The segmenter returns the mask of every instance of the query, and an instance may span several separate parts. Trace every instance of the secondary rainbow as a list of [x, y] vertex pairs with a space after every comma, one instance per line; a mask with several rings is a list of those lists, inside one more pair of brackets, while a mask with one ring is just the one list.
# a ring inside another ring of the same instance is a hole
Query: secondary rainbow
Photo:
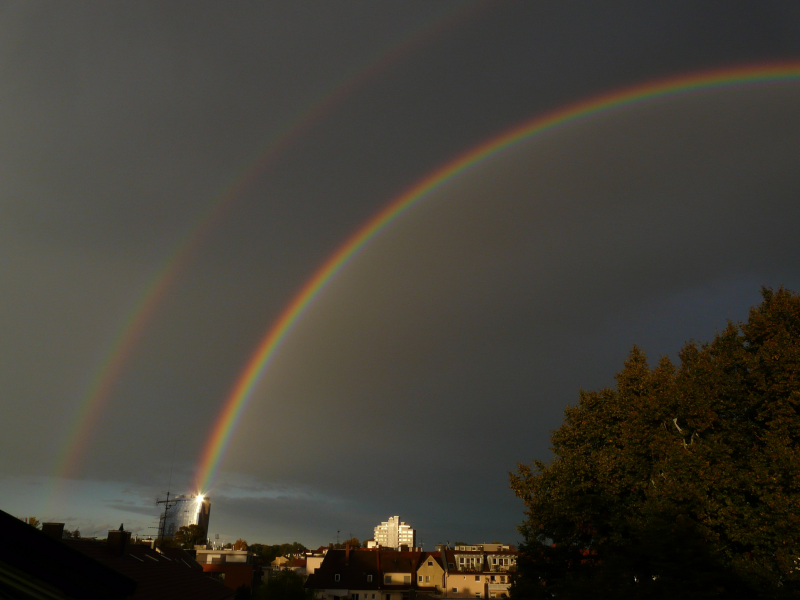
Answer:
[[[183, 235], [176, 240], [164, 260], [148, 279], [137, 299], [128, 310], [87, 386], [87, 392], [74, 411], [58, 449], [54, 451], [52, 472], [56, 475], [55, 484], [74, 475], [91, 437], [91, 433], [140, 338], [178, 275], [189, 262], [207, 234], [232, 205], [282, 152], [368, 79], [382, 72], [391, 64], [404, 56], [417, 45], [466, 18], [470, 18], [483, 8], [476, 2], [440, 13], [402, 36], [359, 65], [320, 95], [300, 109], [293, 118], [264, 144], [255, 158], [237, 172], [222, 193], [208, 200]], [[58, 493], [52, 489], [48, 496], [53, 502]]]
[[389, 203], [346, 240], [317, 270], [294, 297], [263, 337], [249, 359], [224, 403], [201, 455], [196, 480], [198, 490], [207, 490], [214, 479], [234, 430], [263, 373], [294, 325], [322, 290], [353, 257], [390, 224], [436, 190], [480, 163], [531, 138], [564, 126], [582, 121], [599, 114], [652, 100], [716, 89], [800, 81], [800, 61], [740, 66], [661, 79], [596, 96], [531, 119], [479, 145], [435, 170]]

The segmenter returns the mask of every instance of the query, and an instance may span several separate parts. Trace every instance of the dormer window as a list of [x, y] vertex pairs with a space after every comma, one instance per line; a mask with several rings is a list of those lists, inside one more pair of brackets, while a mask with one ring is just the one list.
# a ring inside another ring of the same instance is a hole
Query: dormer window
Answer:
[[427, 566], [431, 567], [432, 565], [433, 567], [433, 561], [428, 561]]
[[335, 582], [339, 582], [340, 580], [340, 574], [335, 574], [334, 577]]

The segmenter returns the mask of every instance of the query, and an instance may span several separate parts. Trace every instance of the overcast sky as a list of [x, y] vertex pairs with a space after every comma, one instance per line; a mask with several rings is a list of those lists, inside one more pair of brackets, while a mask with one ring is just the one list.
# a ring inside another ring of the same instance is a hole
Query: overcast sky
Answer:
[[[265, 332], [317, 267], [379, 209], [444, 163], [533, 116], [624, 86], [704, 70], [800, 57], [800, 6], [795, 2], [570, 2], [548, 3], [467, 2], [205, 3], [4, 3], [0, 9], [0, 391], [0, 510], [62, 522], [89, 535], [120, 524], [141, 534], [154, 533], [159, 495], [191, 492], [201, 451], [225, 398]], [[666, 98], [598, 116], [530, 140], [451, 181], [386, 229], [335, 278], [297, 324], [256, 389], [211, 489], [211, 534], [265, 543], [295, 541], [314, 546], [351, 535], [369, 539], [376, 524], [395, 514], [416, 528], [427, 549], [442, 542], [517, 541], [523, 506], [508, 488], [508, 473], [520, 462], [549, 459], [549, 437], [580, 390], [609, 386], [634, 343], [655, 361], [692, 339], [708, 340], [731, 319], [742, 321], [764, 285], [800, 290], [800, 146], [800, 85], [798, 81]], [[247, 172], [251, 178], [207, 228], [149, 316], [86, 437], [86, 449], [69, 478], [56, 478], [58, 459], [76, 416], [128, 315], [197, 220]]]

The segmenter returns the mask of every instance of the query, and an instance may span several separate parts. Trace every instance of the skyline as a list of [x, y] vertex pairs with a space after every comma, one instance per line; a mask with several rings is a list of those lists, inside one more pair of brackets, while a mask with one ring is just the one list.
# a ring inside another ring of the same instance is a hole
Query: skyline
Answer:
[[[453, 3], [388, 8], [356, 3], [323, 14], [283, 5], [220, 12], [210, 4], [189, 13], [174, 7], [85, 7], [72, 14], [72, 31], [56, 22], [56, 10], [16, 6], [7, 26], [20, 25], [0, 55], [6, 73], [5, 276], [9, 300], [0, 316], [7, 332], [3, 376], [8, 412], [0, 486], [11, 513], [106, 525], [121, 516], [143, 530], [171, 470], [174, 491], [209, 493], [224, 536], [264, 542], [331, 540], [329, 528], [347, 530], [400, 513], [433, 546], [441, 535], [490, 537], [513, 543], [522, 514], [504, 476], [519, 461], [547, 458], [548, 433], [580, 389], [607, 386], [634, 342], [654, 360], [691, 338], [706, 340], [729, 319], [743, 319], [762, 285], [798, 287], [790, 225], [797, 210], [797, 79], [669, 97], [605, 112], [517, 144], [454, 178], [449, 177], [523, 127], [610, 94], [694, 76], [784, 63], [797, 78], [800, 47], [782, 32], [799, 15], [790, 5], [728, 12], [691, 52], [668, 31], [693, 32], [686, 14], [665, 7], [616, 13], [586, 6], [578, 19], [559, 9]], [[590, 16], [614, 20], [618, 47], [601, 31], [587, 31]], [[533, 49], [561, 34], [563, 55], [549, 62]], [[208, 440], [226, 400], [235, 409], [215, 446]], [[523, 86], [521, 73], [543, 68], [540, 84]], [[151, 60], [130, 63], [131, 47], [150, 52]], [[272, 149], [265, 168], [244, 167]], [[52, 60], [69, 66], [53, 79]], [[285, 49], [316, 48], [305, 56]], [[193, 490], [196, 477], [210, 489]]]

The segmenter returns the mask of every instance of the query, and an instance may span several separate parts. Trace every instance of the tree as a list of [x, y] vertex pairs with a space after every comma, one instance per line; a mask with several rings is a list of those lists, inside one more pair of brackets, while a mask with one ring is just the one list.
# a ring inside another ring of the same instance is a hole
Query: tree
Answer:
[[233, 544], [233, 549], [236, 550], [247, 550], [248, 546], [246, 541], [240, 538]]
[[193, 524], [193, 525], [184, 526], [180, 527], [173, 537], [173, 540], [175, 544], [185, 549], [193, 549], [195, 545], [201, 545], [206, 543], [206, 530], [200, 525]]
[[256, 589], [253, 595], [254, 600], [310, 600], [313, 596], [313, 590], [303, 588], [304, 584], [303, 577], [292, 570], [288, 569], [283, 569], [270, 578]]
[[39, 529], [41, 528], [41, 523], [37, 518], [33, 517], [26, 517], [28, 518], [22, 517], [24, 518], [20, 518], [20, 520], [33, 527]]
[[800, 296], [782, 289], [762, 289], [763, 303], [751, 309], [747, 324], [730, 324], [708, 344], [689, 343], [682, 349], [678, 369], [665, 357], [651, 370], [643, 352], [635, 346], [617, 379], [616, 389], [580, 393], [578, 405], [567, 408], [563, 425], [552, 435], [553, 462], [519, 466], [511, 478], [512, 489], [525, 502], [527, 519], [519, 528], [524, 540], [512, 586], [512, 598], [572, 598], [613, 593], [642, 598], [793, 597], [800, 591], [800, 573], [795, 562], [800, 553], [800, 413]]

